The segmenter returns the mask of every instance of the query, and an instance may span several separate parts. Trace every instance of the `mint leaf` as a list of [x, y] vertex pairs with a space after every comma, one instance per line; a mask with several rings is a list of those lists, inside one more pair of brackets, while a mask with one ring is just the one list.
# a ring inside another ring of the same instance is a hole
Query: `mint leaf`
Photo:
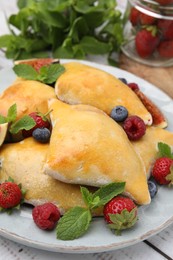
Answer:
[[37, 72], [31, 65], [25, 64], [17, 64], [19, 65], [15, 65], [13, 68], [14, 72], [18, 75], [16, 76], [29, 80], [37, 80], [38, 73]]
[[7, 123], [7, 118], [1, 115], [0, 116], [0, 124]]
[[93, 198], [93, 194], [85, 187], [80, 187], [80, 190], [82, 194], [83, 199], [87, 206], [90, 207], [91, 203], [92, 205]]
[[35, 126], [36, 125], [36, 121], [35, 123], [34, 119], [27, 115], [23, 116], [22, 118], [15, 122], [11, 125], [9, 131], [11, 132], [9, 133], [16, 134], [21, 130], [26, 129], [24, 130], [29, 130]]
[[46, 65], [40, 68], [39, 74], [37, 78], [39, 80], [45, 83], [50, 84], [56, 81], [58, 78], [65, 70], [64, 66], [63, 66], [59, 64], [53, 64], [49, 65]]
[[173, 159], [173, 154], [172, 154], [170, 146], [164, 143], [160, 142], [158, 144], [159, 153], [159, 157], [167, 157]]
[[94, 208], [105, 205], [108, 201], [109, 201], [114, 197], [123, 192], [125, 188], [125, 182], [119, 182], [115, 183], [111, 183], [107, 185], [102, 186], [101, 188], [96, 191], [93, 195], [93, 200], [98, 197], [99, 197], [99, 202], [97, 199], [96, 202], [92, 208]]
[[16, 120], [17, 114], [17, 107], [16, 103], [14, 104], [8, 109], [7, 120], [8, 122], [12, 122]]
[[56, 229], [57, 238], [61, 239], [62, 240], [72, 240], [77, 238], [81, 236], [86, 232], [89, 227], [90, 222], [92, 217], [90, 211], [87, 209], [79, 207], [74, 207], [66, 213], [65, 214], [59, 221], [57, 226]]

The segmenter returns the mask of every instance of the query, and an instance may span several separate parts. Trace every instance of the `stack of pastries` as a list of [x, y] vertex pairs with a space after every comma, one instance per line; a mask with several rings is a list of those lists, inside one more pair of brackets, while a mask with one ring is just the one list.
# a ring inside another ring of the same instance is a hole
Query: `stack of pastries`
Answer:
[[[23, 187], [27, 190], [25, 198], [26, 202], [34, 205], [38, 205], [48, 201], [54, 203], [59, 207], [62, 215], [73, 206], [85, 206], [80, 191], [80, 186], [88, 185], [89, 189], [94, 190], [103, 185], [113, 182], [125, 182], [125, 194], [133, 199], [139, 205], [149, 204], [151, 199], [148, 188], [147, 180], [150, 174], [150, 170], [157, 155], [157, 142], [163, 142], [173, 146], [173, 133], [158, 127], [152, 125], [152, 116], [135, 93], [125, 84], [114, 76], [106, 72], [78, 62], [72, 62], [64, 64], [65, 72], [57, 79], [54, 88], [42, 83], [35, 81], [18, 79], [0, 95], [0, 114], [7, 115], [8, 108], [15, 103], [17, 104], [17, 118], [21, 118], [22, 116], [38, 110], [43, 113], [50, 111], [50, 117], [52, 128], [51, 138], [49, 143], [43, 144], [36, 141], [31, 137], [25, 139], [19, 142], [3, 144], [0, 149], [0, 159], [1, 163], [0, 172], [0, 182], [5, 181], [10, 176], [17, 183], [21, 183]], [[129, 115], [136, 115], [143, 119], [147, 127], [145, 135], [139, 141], [130, 141], [127, 136], [121, 125], [114, 121], [110, 116], [111, 111], [116, 105], [121, 105], [127, 108]], [[95, 212], [95, 214], [100, 215], [101, 211]]]

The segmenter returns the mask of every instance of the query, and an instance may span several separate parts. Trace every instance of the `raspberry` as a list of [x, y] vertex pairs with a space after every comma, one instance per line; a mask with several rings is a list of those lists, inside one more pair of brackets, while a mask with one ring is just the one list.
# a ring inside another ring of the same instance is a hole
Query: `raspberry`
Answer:
[[138, 84], [134, 83], [129, 83], [127, 84], [129, 88], [130, 87], [133, 91], [138, 90], [139, 90], [139, 88]]
[[137, 116], [130, 116], [124, 121], [123, 125], [123, 128], [127, 135], [130, 140], [134, 141], [139, 139], [145, 134], [146, 128], [144, 121], [139, 117]]
[[0, 207], [2, 207], [4, 209], [9, 209], [15, 207], [20, 204], [22, 197], [22, 192], [20, 188], [16, 183], [12, 182], [5, 182], [0, 185]]
[[44, 203], [44, 204], [37, 206], [32, 210], [32, 213], [33, 219], [35, 223], [40, 229], [47, 230], [52, 230], [55, 226], [57, 222], [60, 218], [60, 212], [59, 210], [54, 204], [50, 203]]
[[162, 158], [157, 159], [154, 164], [152, 171], [152, 175], [156, 181], [160, 184], [164, 185], [168, 184], [173, 183], [173, 177], [171, 173], [172, 171], [173, 173], [172, 167], [173, 169], [173, 160], [169, 158], [165, 157], [160, 157]]

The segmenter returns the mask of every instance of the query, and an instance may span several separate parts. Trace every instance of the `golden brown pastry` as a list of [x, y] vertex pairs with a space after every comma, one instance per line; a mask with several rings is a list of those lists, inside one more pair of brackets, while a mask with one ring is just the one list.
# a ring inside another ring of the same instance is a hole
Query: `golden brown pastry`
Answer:
[[66, 70], [58, 79], [55, 85], [55, 92], [57, 96], [60, 100], [70, 104], [88, 104], [96, 107], [102, 110], [109, 115], [114, 106], [120, 105], [126, 107], [129, 112], [129, 115], [137, 115], [142, 118], [147, 125], [152, 125], [152, 116], [147, 110], [134, 92], [127, 86], [115, 77], [108, 73], [98, 69], [80, 63], [74, 62], [64, 64]]
[[56, 99], [49, 100], [49, 109], [52, 110], [51, 117], [53, 128], [49, 147], [45, 165], [44, 166], [44, 172], [58, 180], [69, 183], [90, 185], [91, 186], [100, 186], [112, 182], [126, 182], [126, 191], [138, 204], [146, 204], [150, 202], [150, 198], [146, 178], [145, 169], [138, 156], [134, 150], [125, 133], [119, 125], [102, 111], [87, 105], [68, 105]]
[[141, 158], [145, 166], [148, 178], [150, 175], [150, 170], [153, 165], [154, 162], [157, 157], [158, 149], [158, 142], [162, 142], [168, 144], [169, 146], [173, 146], [173, 133], [163, 129], [156, 127], [148, 127], [146, 132], [144, 136], [139, 140], [135, 142], [132, 142], [132, 144], [135, 150]]
[[10, 86], [5, 90], [3, 92], [0, 96], [0, 114], [6, 116], [8, 111], [9, 107], [15, 103], [17, 104], [17, 119], [21, 118], [24, 115], [38, 110], [40, 112], [45, 113], [48, 111], [47, 100], [50, 98], [54, 98], [55, 94], [54, 89], [47, 85], [39, 82], [38, 81], [22, 80], [20, 79], [16, 81]]
[[59, 207], [62, 215], [66, 211], [72, 207], [77, 206], [85, 206], [80, 191], [79, 185], [74, 185], [63, 183], [43, 173], [42, 168], [44, 163], [46, 152], [48, 148], [48, 144], [41, 144], [37, 142], [32, 138], [28, 138], [23, 141], [17, 143], [9, 144], [4, 145], [0, 150], [0, 160], [1, 164], [0, 171], [0, 182], [7, 180], [9, 176], [14, 179], [15, 183], [22, 183], [22, 187], [27, 190], [25, 198], [26, 202], [34, 205], [38, 205], [46, 202], [50, 202], [54, 203]]

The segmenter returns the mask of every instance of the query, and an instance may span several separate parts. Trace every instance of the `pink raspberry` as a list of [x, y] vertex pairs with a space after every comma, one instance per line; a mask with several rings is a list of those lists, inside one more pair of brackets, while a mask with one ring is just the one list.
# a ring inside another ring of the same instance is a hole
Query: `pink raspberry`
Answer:
[[134, 83], [129, 83], [127, 84], [133, 91], [138, 90], [139, 90], [139, 88], [138, 84]]
[[124, 122], [123, 124], [123, 128], [127, 135], [129, 139], [130, 140], [134, 141], [139, 139], [144, 135], [146, 130], [146, 126], [144, 122], [140, 117], [136, 116], [129, 116]]
[[50, 230], [54, 228], [57, 222], [60, 218], [60, 212], [59, 210], [54, 204], [50, 203], [44, 203], [44, 204], [37, 206], [32, 210], [32, 213], [33, 219], [36, 225], [41, 229], [46, 230]]

